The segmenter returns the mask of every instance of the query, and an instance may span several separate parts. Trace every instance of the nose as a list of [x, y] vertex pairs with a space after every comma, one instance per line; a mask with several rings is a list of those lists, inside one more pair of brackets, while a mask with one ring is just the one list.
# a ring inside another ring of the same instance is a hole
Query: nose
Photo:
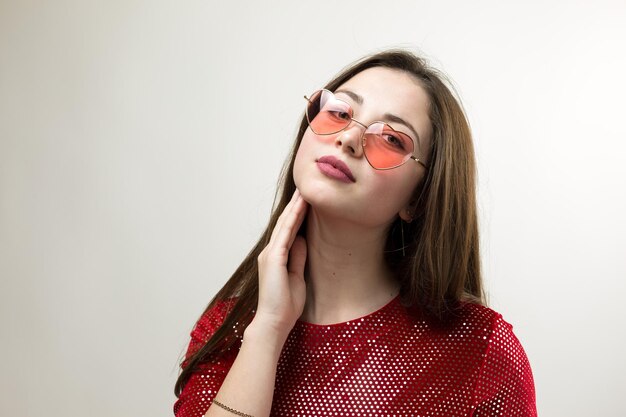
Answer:
[[363, 152], [362, 141], [365, 128], [354, 122], [352, 122], [349, 126], [338, 134], [335, 140], [335, 145], [355, 157], [360, 157]]

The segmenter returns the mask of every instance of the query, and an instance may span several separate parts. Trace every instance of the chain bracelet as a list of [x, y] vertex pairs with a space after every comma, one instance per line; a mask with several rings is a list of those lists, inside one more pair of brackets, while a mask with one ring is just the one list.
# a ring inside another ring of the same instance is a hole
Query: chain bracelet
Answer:
[[213, 399], [212, 402], [224, 409], [234, 414], [238, 415], [242, 417], [253, 417], [252, 415], [244, 413], [227, 406], [226, 405], [219, 402], [215, 399]]

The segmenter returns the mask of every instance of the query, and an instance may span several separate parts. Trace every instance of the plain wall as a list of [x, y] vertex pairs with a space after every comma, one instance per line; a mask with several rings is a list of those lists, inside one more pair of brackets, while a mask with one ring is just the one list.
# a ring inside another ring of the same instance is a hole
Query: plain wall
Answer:
[[388, 47], [409, 47], [450, 76], [466, 108], [475, 137], [479, 170], [479, 196], [483, 268], [491, 306], [510, 322], [526, 350], [534, 372], [540, 416], [625, 416], [626, 371], [623, 295], [626, 291], [626, 173], [625, 76], [626, 4], [622, 1], [455, 1], [333, 2], [101, 1], [4, 1], [0, 1], [0, 291], [1, 361], [0, 414], [7, 416], [106, 416], [171, 415], [178, 364], [196, 319], [256, 241], [268, 218], [277, 177], [303, 111], [303, 96], [318, 88], [344, 66], [363, 55]]

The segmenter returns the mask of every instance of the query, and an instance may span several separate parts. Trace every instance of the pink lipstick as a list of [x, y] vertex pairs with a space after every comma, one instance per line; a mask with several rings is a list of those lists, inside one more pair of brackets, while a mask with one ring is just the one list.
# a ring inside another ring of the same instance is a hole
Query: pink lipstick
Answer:
[[329, 156], [323, 156], [316, 160], [317, 165], [320, 170], [326, 175], [332, 178], [348, 183], [356, 182], [356, 180], [348, 167], [344, 162], [340, 160], [335, 157], [327, 155]]

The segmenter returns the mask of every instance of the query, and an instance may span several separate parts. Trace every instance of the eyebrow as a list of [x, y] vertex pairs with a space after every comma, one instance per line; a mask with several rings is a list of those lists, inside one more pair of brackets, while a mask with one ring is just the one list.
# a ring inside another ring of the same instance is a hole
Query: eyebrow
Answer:
[[[421, 144], [421, 140], [419, 135], [410, 123], [398, 116], [390, 113], [386, 113], [382, 116], [388, 121], [398, 123], [403, 125], [410, 129], [416, 137], [419, 144]], [[343, 89], [339, 89], [334, 92], [337, 93], [343, 93], [347, 95], [358, 104], [361, 105], [363, 104], [363, 97], [349, 90]]]

